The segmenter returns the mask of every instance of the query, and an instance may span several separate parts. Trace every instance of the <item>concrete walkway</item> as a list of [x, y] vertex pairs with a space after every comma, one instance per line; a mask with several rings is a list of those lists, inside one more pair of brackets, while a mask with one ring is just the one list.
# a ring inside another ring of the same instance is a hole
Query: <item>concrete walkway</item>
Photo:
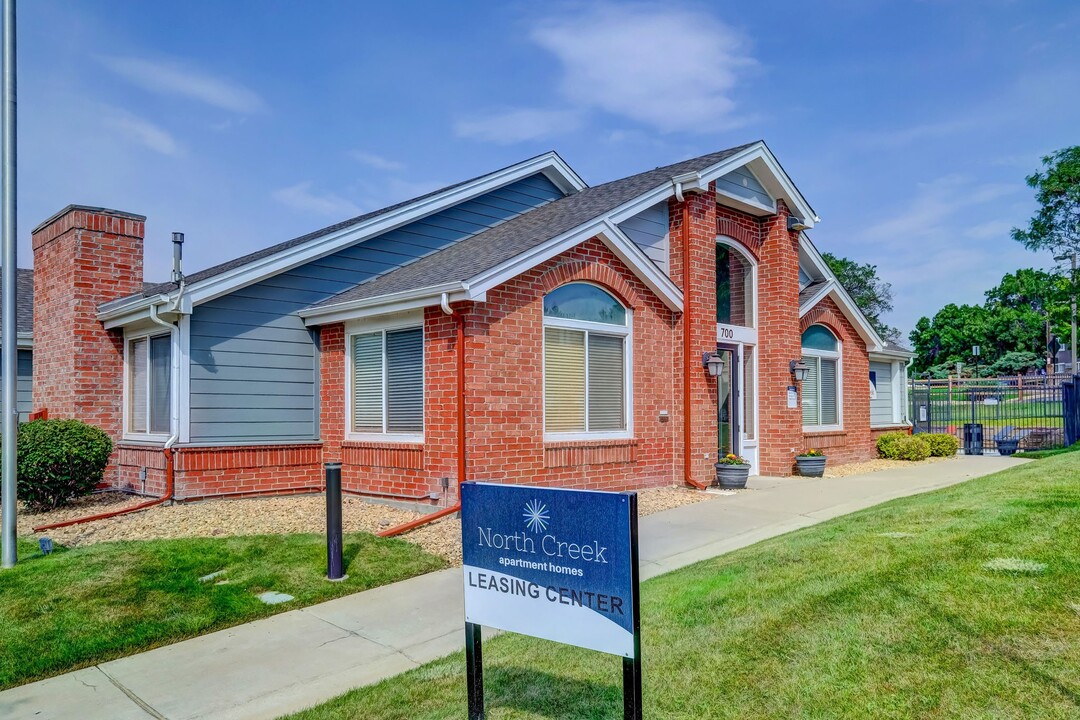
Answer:
[[[377, 682], [464, 647], [461, 568], [437, 572], [232, 628], [0, 693], [0, 718], [45, 720], [214, 719], [270, 719], [317, 704], [352, 688]], [[640, 552], [643, 580], [774, 536], [893, 499], [940, 488], [1020, 464], [1016, 459], [984, 455], [839, 479], [751, 478], [751, 491], [724, 496], [640, 519]]]

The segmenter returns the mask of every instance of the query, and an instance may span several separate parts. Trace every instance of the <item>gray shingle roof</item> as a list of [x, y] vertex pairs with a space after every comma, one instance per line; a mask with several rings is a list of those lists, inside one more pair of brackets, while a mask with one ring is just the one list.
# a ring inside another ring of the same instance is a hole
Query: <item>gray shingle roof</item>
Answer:
[[[16, 290], [17, 294], [16, 313], [16, 327], [18, 333], [30, 333], [33, 329], [33, 269], [18, 269], [16, 277]], [[2, 279], [0, 279], [0, 293], [2, 293]]]
[[465, 281], [501, 264], [561, 234], [593, 220], [643, 194], [670, 181], [672, 176], [703, 170], [734, 155], [756, 143], [750, 143], [585, 189], [573, 195], [551, 202], [431, 255], [367, 281], [313, 306], [321, 307], [440, 285], [448, 282]]
[[802, 307], [808, 302], [813, 299], [822, 287], [828, 283], [824, 280], [815, 280], [810, 283], [799, 292], [799, 299], [800, 307]]
[[913, 351], [894, 342], [886, 340], [884, 344], [886, 349], [892, 351], [907, 353], [913, 353]]
[[[205, 280], [310, 241], [356, 224], [376, 218], [412, 204], [495, 174], [508, 168], [502, 168], [495, 171], [455, 183], [422, 195], [364, 214], [349, 219], [283, 242], [186, 276], [186, 281], [188, 285]], [[177, 285], [172, 282], [147, 284], [140, 297], [147, 297], [170, 292], [176, 289]], [[119, 304], [139, 295], [135, 295], [105, 304], [107, 305]]]

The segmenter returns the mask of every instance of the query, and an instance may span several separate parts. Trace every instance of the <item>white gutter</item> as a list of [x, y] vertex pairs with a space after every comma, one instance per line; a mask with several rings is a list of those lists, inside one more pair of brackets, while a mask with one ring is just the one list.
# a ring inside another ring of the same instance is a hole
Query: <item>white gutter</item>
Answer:
[[[149, 319], [155, 323], [168, 328], [171, 334], [171, 367], [170, 388], [171, 394], [170, 421], [172, 433], [165, 443], [164, 448], [169, 450], [179, 440], [180, 418], [180, 398], [179, 385], [180, 373], [179, 328], [174, 324], [166, 322], [159, 317], [156, 304], [149, 307]], [[178, 304], [180, 294], [176, 297]], [[181, 284], [181, 294], [183, 288]]]

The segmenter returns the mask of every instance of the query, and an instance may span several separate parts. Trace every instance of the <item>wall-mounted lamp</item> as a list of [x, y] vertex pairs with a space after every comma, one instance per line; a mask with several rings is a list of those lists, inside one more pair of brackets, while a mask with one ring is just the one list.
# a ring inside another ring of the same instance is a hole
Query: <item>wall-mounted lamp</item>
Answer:
[[810, 225], [802, 218], [794, 216], [789, 216], [787, 222], [787, 227], [788, 231], [796, 232], [800, 232], [804, 230], [809, 229]]
[[789, 367], [790, 371], [796, 382], [802, 382], [806, 380], [809, 374], [810, 369], [808, 365], [801, 361], [791, 360]]
[[703, 367], [707, 369], [709, 376], [713, 377], [717, 377], [723, 372], [725, 361], [721, 354], [705, 352], [703, 353], [702, 362]]

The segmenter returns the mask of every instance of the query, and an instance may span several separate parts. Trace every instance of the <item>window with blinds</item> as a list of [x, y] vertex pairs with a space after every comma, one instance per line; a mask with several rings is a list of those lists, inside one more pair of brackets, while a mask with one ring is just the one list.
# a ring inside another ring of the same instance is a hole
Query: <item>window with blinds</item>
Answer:
[[352, 431], [360, 433], [421, 433], [423, 429], [423, 334], [421, 328], [406, 328], [352, 336]]
[[803, 356], [802, 361], [809, 369], [807, 377], [802, 384], [802, 418], [804, 426], [836, 426], [840, 424], [839, 372], [839, 346], [835, 337], [827, 328], [819, 325], [809, 327], [803, 335]]
[[550, 292], [544, 302], [544, 387], [545, 433], [615, 433], [628, 431], [627, 339], [629, 331], [627, 310], [607, 292], [596, 286], [583, 283], [570, 283]]
[[159, 336], [138, 338], [130, 341], [128, 347], [128, 391], [127, 424], [128, 432], [139, 434], [169, 434], [171, 430], [171, 338], [168, 334]]

